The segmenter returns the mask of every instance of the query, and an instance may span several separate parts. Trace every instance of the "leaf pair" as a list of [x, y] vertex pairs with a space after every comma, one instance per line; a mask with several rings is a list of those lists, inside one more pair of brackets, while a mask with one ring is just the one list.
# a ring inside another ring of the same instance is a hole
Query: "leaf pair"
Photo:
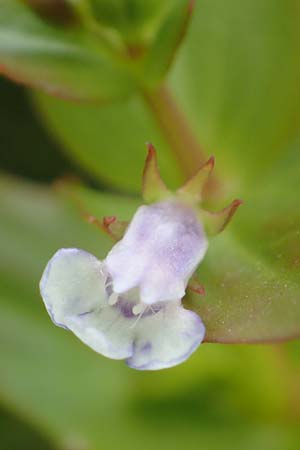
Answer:
[[[125, 42], [116, 29], [108, 31], [91, 16], [80, 15], [79, 2], [75, 14], [79, 15], [74, 26], [69, 27], [57, 26], [44, 18], [49, 9], [47, 5], [34, 2], [42, 16], [25, 4], [16, 0], [1, 0], [0, 5], [0, 73], [15, 81], [41, 90], [49, 94], [66, 99], [90, 101], [104, 101], [126, 97], [138, 90], [140, 86], [150, 86], [161, 81], [168, 70], [184, 34], [189, 13], [186, 0], [176, 0], [175, 4], [167, 9], [166, 19], [163, 17], [146, 43]], [[141, 44], [143, 48], [141, 52], [134, 52]], [[50, 13], [57, 10], [51, 5]], [[161, 41], [161, 33], [166, 37]], [[68, 11], [72, 9], [68, 3]]]

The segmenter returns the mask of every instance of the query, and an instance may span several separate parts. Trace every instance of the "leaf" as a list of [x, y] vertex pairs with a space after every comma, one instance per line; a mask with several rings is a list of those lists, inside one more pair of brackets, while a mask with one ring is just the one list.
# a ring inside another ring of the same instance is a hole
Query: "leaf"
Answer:
[[16, 450], [23, 448], [27, 448], [43, 450], [53, 450], [48, 442], [41, 435], [41, 433], [34, 429], [19, 418], [8, 412], [1, 406], [0, 413], [0, 422], [1, 444], [3, 449]]
[[43, 18], [47, 20], [53, 21], [54, 23], [68, 25], [76, 22], [76, 18], [73, 10], [71, 6], [72, 0], [69, 3], [68, 0], [22, 0], [25, 3], [29, 6], [35, 11]]
[[216, 172], [228, 183], [224, 184], [232, 196], [242, 196], [242, 189], [251, 189], [258, 179], [262, 179], [266, 170], [281, 157], [287, 146], [297, 135], [299, 128], [300, 102], [300, 92], [298, 88], [300, 77], [299, 47], [300, 43], [300, 17], [298, 4], [292, 0], [281, 2], [255, 0], [243, 2], [238, 0], [220, 1], [200, 0], [196, 5], [193, 18], [186, 38], [170, 77], [170, 81], [180, 104], [192, 124], [202, 146], [206, 149], [207, 155], [214, 154], [216, 158]]
[[144, 62], [145, 79], [149, 85], [154, 85], [162, 81], [173, 63], [178, 50], [185, 37], [189, 25], [193, 10], [193, 1], [189, 0], [176, 0], [175, 3], [160, 25], [159, 29], [157, 31], [153, 42], [148, 52]]
[[300, 337], [300, 215], [299, 206], [300, 176], [299, 141], [286, 153], [277, 167], [272, 169], [248, 196], [237, 215], [229, 226], [219, 237], [212, 240], [208, 253], [199, 269], [199, 278], [206, 291], [206, 297], [193, 296], [190, 304], [202, 317], [207, 327], [206, 341], [211, 342], [262, 342], [287, 340]]
[[0, 72], [14, 80], [39, 89], [53, 95], [70, 99], [83, 100], [106, 100], [117, 97], [124, 97], [134, 90], [134, 83], [124, 67], [116, 63], [101, 42], [100, 38], [97, 39], [85, 33], [83, 29], [77, 27], [64, 29], [56, 27], [44, 21], [18, 0], [1, 0], [0, 5]]
[[[98, 423], [100, 416], [97, 406], [100, 399], [116, 412], [120, 407], [126, 375], [126, 370], [115, 371], [106, 360], [97, 358], [68, 334], [61, 335], [60, 331], [51, 325], [43, 307], [38, 290], [38, 284], [43, 268], [53, 253], [60, 247], [82, 246], [100, 256], [105, 254], [111, 245], [107, 238], [80, 219], [73, 209], [68, 208], [60, 201], [44, 190], [34, 188], [24, 183], [19, 187], [11, 180], [2, 179], [0, 192], [1, 212], [1, 258], [0, 265], [1, 291], [1, 309], [3, 314], [1, 320], [1, 353], [6, 355], [5, 371], [1, 370], [1, 396], [7, 403], [11, 404], [26, 417], [30, 416], [32, 422], [38, 426], [61, 446], [78, 446], [77, 442], [90, 445], [87, 430], [89, 426], [85, 411], [88, 410], [91, 416], [93, 410]], [[124, 381], [114, 379], [114, 373], [123, 373]], [[108, 205], [113, 201], [109, 197], [103, 201]], [[103, 207], [103, 211], [110, 212], [110, 208]], [[104, 385], [98, 381], [107, 378]], [[105, 440], [104, 432], [101, 438]]]
[[132, 44], [139, 44], [147, 39], [149, 34], [152, 34], [152, 30], [156, 27], [156, 23], [160, 21], [166, 10], [168, 10], [171, 3], [171, 0], [120, 0], [116, 1], [108, 0], [89, 0], [94, 14], [99, 23], [117, 30], [122, 34], [124, 40]]
[[157, 129], [155, 122], [146, 108], [141, 98], [137, 96], [124, 100], [100, 106], [94, 105], [74, 105], [55, 98], [38, 95], [34, 100], [49, 128], [60, 141], [65, 151], [96, 177], [101, 179], [109, 185], [118, 187], [128, 191], [141, 192], [142, 184], [142, 172], [146, 155], [145, 141], [151, 141], [158, 150], [159, 165], [162, 176], [168, 186], [178, 186], [182, 180], [179, 170], [166, 144]]
[[[271, 0], [242, 2], [235, 0], [224, 2], [213, 2], [209, 0], [196, 1], [195, 11], [186, 37], [170, 74], [169, 80], [180, 108], [185, 114], [207, 155], [214, 154], [216, 158], [216, 176], [220, 179], [226, 202], [238, 197], [243, 198], [244, 194], [284, 152], [287, 146], [296, 136], [299, 128], [300, 102], [299, 80], [300, 64], [298, 47], [300, 26], [296, 25], [299, 18], [294, 1], [278, 2]], [[45, 98], [39, 99], [38, 106], [42, 111], [45, 122], [63, 144], [65, 149], [95, 176], [118, 188], [139, 191], [139, 169], [144, 158], [144, 141], [150, 141], [158, 148], [162, 176], [171, 187], [178, 187], [184, 180], [178, 176], [178, 166], [155, 121], [141, 99], [136, 97], [130, 100], [103, 107], [84, 107], [65, 104]], [[282, 68], [278, 71], [278, 60]]]

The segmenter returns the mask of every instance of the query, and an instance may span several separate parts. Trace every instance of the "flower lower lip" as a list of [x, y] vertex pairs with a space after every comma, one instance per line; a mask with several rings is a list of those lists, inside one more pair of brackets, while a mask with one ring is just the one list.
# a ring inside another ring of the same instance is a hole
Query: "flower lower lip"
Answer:
[[[188, 358], [191, 354], [202, 341], [205, 333], [205, 327], [197, 314], [184, 308], [180, 299], [175, 302], [159, 302], [149, 305], [141, 303], [139, 288], [134, 288], [122, 294], [116, 294], [113, 289], [113, 280], [107, 270], [105, 263], [87, 252], [77, 249], [60, 249], [49, 262], [44, 272], [40, 285], [43, 298], [49, 313], [54, 323], [71, 331], [87, 345], [97, 352], [113, 359], [124, 359], [130, 367], [142, 370], [156, 370], [176, 365]], [[109, 304], [109, 298], [113, 296], [113, 304]]]

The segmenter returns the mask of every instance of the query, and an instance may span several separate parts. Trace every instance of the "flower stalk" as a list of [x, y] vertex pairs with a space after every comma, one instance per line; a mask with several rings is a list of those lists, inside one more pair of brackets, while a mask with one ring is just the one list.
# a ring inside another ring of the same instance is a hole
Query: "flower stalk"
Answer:
[[148, 90], [143, 92], [143, 96], [146, 103], [153, 115], [159, 128], [174, 154], [181, 169], [185, 177], [189, 177], [194, 174], [196, 169], [200, 167], [206, 160], [203, 150], [196, 138], [191, 127], [183, 113], [178, 106], [175, 100], [167, 86], [163, 85], [153, 90]]

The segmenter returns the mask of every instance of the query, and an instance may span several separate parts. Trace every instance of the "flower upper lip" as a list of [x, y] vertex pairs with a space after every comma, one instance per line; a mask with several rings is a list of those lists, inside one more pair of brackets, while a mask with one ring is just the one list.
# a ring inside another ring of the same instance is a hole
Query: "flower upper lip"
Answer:
[[203, 257], [207, 249], [207, 240], [201, 224], [197, 219], [192, 209], [175, 202], [166, 201], [153, 205], [140, 207], [137, 211], [122, 240], [114, 246], [107, 256], [105, 262], [107, 268], [113, 279], [114, 291], [121, 294], [135, 287], [139, 287], [141, 301], [147, 304], [181, 299], [184, 295], [187, 282]]

